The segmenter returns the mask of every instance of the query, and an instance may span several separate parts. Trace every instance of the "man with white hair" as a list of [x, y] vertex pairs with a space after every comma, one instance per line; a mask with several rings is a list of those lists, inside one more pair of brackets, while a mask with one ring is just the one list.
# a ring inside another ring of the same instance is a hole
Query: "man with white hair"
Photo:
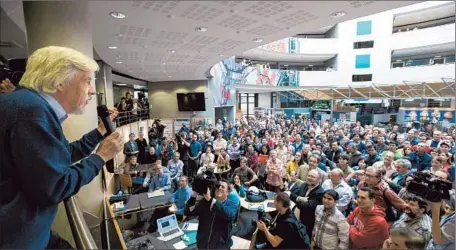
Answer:
[[[98, 65], [94, 60], [75, 50], [63, 47], [49, 46], [37, 50], [28, 58], [25, 72], [19, 84], [22, 87], [13, 92], [0, 95], [0, 115], [0, 136], [3, 146], [0, 150], [0, 184], [2, 188], [0, 199], [0, 248], [30, 248], [35, 249], [72, 247], [56, 234], [51, 233], [51, 227], [57, 213], [60, 202], [78, 193], [79, 189], [96, 178], [104, 164], [122, 150], [123, 145], [122, 136], [116, 131], [103, 140], [106, 130], [102, 122], [95, 129], [84, 135], [80, 140], [70, 143], [66, 139], [61, 125], [69, 114], [81, 114], [95, 92], [92, 83], [94, 71], [98, 70]], [[117, 110], [111, 110], [111, 120], [117, 116]], [[91, 153], [100, 142], [97, 152]]]
[[337, 209], [343, 213], [344, 213], [353, 197], [353, 191], [351, 187], [345, 182], [344, 178], [344, 174], [342, 170], [338, 168], [336, 168], [330, 171], [330, 179], [327, 180], [323, 182], [322, 186], [323, 190], [335, 190], [339, 195], [339, 197], [336, 204]]

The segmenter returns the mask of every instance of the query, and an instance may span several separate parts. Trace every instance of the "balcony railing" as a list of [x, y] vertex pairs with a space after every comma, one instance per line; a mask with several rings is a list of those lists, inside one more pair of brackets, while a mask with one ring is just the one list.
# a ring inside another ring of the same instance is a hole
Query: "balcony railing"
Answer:
[[92, 235], [80, 209], [76, 197], [72, 196], [64, 202], [64, 204], [69, 223], [72, 233], [76, 245], [76, 249], [99, 249]]
[[115, 121], [117, 127], [123, 126], [124, 125], [142, 120], [146, 120], [149, 119], [149, 115], [150, 109], [137, 109], [135, 110], [123, 112], [119, 112], [119, 114]]

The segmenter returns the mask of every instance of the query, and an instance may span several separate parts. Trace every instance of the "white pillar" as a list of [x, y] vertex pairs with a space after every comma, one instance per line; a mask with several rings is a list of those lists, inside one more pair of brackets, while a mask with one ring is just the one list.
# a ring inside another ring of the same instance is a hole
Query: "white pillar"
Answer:
[[[89, 3], [85, 0], [79, 0], [77, 1], [24, 1], [23, 5], [26, 27], [27, 45], [29, 54], [40, 48], [51, 45], [69, 47], [81, 52], [90, 57], [93, 57], [93, 52], [92, 31], [89, 10]], [[77, 139], [97, 126], [96, 98], [92, 98], [83, 115], [70, 115], [67, 120], [63, 123], [63, 129], [66, 137], [70, 142]], [[101, 174], [92, 181], [92, 182], [81, 189], [77, 196], [82, 209], [100, 217], [103, 199], [101, 184]], [[63, 205], [60, 203], [59, 211], [52, 227], [57, 232], [65, 239], [74, 244], [73, 238], [71, 232]]]
[[98, 101], [99, 95], [99, 93], [102, 97], [101, 103], [97, 103], [100, 104], [106, 105], [109, 107], [113, 107], [114, 105], [114, 96], [113, 92], [112, 75], [112, 67], [101, 61], [96, 62], [98, 63], [100, 69], [97, 73], [95, 82], [97, 95], [97, 99]]

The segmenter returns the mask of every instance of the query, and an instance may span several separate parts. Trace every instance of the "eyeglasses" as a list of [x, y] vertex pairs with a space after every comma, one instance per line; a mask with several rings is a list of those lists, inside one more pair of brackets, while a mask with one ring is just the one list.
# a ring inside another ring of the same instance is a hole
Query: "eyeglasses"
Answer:
[[371, 175], [365, 174], [364, 173], [365, 177], [374, 178], [378, 178], [378, 176], [376, 175]]

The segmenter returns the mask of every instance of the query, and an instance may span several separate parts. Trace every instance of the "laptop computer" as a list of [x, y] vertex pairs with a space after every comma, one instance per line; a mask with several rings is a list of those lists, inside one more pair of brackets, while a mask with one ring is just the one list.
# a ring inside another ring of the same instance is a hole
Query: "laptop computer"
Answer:
[[182, 230], [179, 228], [177, 219], [174, 213], [171, 215], [158, 219], [157, 222], [158, 230], [157, 230], [161, 237], [163, 241], [168, 241], [184, 234]]

